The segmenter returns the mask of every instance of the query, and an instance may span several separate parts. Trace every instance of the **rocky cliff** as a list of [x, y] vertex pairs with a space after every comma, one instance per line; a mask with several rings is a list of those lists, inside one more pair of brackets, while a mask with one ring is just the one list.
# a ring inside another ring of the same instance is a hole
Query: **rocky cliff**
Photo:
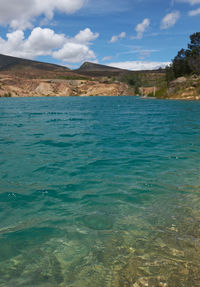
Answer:
[[195, 100], [200, 100], [200, 77], [198, 76], [191, 76], [189, 77], [180, 77], [170, 83], [168, 88], [166, 96], [167, 98], [176, 99]]
[[70, 80], [48, 79], [28, 79], [6, 75], [4, 74], [0, 74], [0, 97], [16, 97], [49, 96], [115, 96], [128, 95], [131, 93], [129, 88], [127, 84], [115, 82], [117, 83], [106, 82], [94, 80]]

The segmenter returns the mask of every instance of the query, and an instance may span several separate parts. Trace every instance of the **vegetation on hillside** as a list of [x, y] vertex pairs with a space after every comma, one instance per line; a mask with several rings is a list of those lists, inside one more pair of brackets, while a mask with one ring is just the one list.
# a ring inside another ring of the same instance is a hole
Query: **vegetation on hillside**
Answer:
[[133, 87], [135, 94], [139, 94], [140, 92], [140, 88], [143, 87], [143, 88], [148, 87], [154, 87], [152, 86], [158, 87], [162, 87], [165, 82], [165, 75], [164, 70], [160, 70], [156, 71], [146, 71], [140, 72], [142, 71], [134, 72], [130, 72], [123, 75], [119, 78], [119, 80], [126, 83], [130, 86]]
[[173, 60], [171, 65], [166, 69], [166, 79], [168, 83], [172, 80], [182, 76], [194, 74], [199, 75], [200, 73], [200, 32], [199, 32], [192, 34], [190, 37], [190, 42], [188, 45], [188, 49], [181, 49]]
[[[184, 98], [193, 99], [191, 98], [198, 99], [199, 97], [200, 87], [199, 82], [200, 84], [200, 32], [196, 32], [190, 36], [190, 42], [187, 49], [181, 49], [172, 61], [171, 65], [166, 68], [165, 82], [157, 90], [155, 94], [156, 98]], [[152, 93], [148, 95], [152, 97]], [[182, 79], [179, 77], [183, 77]]]

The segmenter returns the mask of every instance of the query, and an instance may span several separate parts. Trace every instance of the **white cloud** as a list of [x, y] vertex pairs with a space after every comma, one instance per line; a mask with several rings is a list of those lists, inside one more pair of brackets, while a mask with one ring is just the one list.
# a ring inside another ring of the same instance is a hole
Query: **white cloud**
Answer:
[[94, 33], [88, 28], [79, 32], [74, 38], [70, 38], [62, 34], [57, 34], [52, 30], [47, 28], [43, 29], [39, 27], [33, 29], [30, 35], [26, 39], [23, 30], [18, 30], [7, 34], [7, 40], [0, 37], [0, 53], [8, 55], [30, 59], [34, 59], [38, 56], [52, 56], [55, 58], [65, 62], [69, 62], [73, 63], [91, 59], [95, 59], [96, 57], [93, 51], [89, 49], [90, 42], [98, 37], [98, 33]]
[[37, 52], [37, 51], [42, 54], [50, 53], [51, 50], [60, 47], [66, 40], [65, 35], [63, 34], [56, 34], [53, 30], [45, 28], [46, 29], [43, 29], [39, 27], [36, 27], [31, 33], [28, 39], [28, 40], [25, 41], [24, 46], [25, 50], [32, 50]]
[[146, 19], [144, 19], [142, 23], [138, 24], [135, 29], [137, 33], [138, 34], [134, 37], [131, 38], [134, 39], [142, 39], [143, 35], [146, 31], [150, 25], [150, 21], [147, 17]]
[[101, 60], [103, 61], [107, 61], [112, 59], [112, 56], [106, 56]]
[[29, 37], [25, 40], [24, 32], [20, 30], [15, 31], [7, 34], [7, 40], [0, 38], [0, 53], [14, 56], [27, 58], [29, 59], [33, 59], [38, 56], [45, 55], [51, 55], [53, 49], [59, 48], [67, 40], [63, 34], [56, 34], [53, 30], [49, 29], [41, 29], [40, 27], [36, 27], [31, 33]]
[[84, 4], [85, 0], [45, 0], [10, 0], [6, 1], [4, 0], [0, 0], [0, 25], [10, 25], [14, 29], [21, 29], [30, 28], [33, 20], [39, 16], [43, 16], [48, 19], [52, 19], [55, 11], [58, 11], [67, 14], [73, 13], [80, 9]]
[[200, 14], [200, 8], [197, 8], [199, 9], [189, 11], [189, 16], [195, 16]]
[[94, 33], [88, 28], [84, 29], [86, 30], [82, 30], [75, 36], [74, 40], [78, 42], [76, 43], [82, 43], [86, 44], [90, 43], [90, 42], [95, 40], [99, 37], [99, 33]]
[[161, 25], [161, 29], [167, 29], [175, 25], [178, 20], [180, 17], [180, 12], [178, 11], [174, 11], [174, 12], [167, 14], [162, 20]]
[[73, 63], [85, 61], [91, 59], [95, 59], [96, 57], [93, 51], [89, 49], [86, 45], [82, 44], [74, 43], [66, 43], [60, 50], [56, 51], [53, 53], [53, 57], [60, 60], [64, 62], [69, 62]]
[[112, 36], [109, 42], [112, 43], [113, 43], [119, 40], [120, 39], [122, 39], [126, 37], [126, 33], [124, 32], [122, 32], [118, 35], [116, 35]]
[[89, 28], [85, 28], [87, 29], [81, 31], [73, 38], [68, 39], [64, 45], [60, 49], [56, 51], [52, 54], [54, 58], [58, 59], [64, 62], [68, 62], [73, 63], [85, 61], [93, 59], [93, 60], [97, 59], [93, 51], [87, 47], [92, 43], [90, 42], [98, 38], [99, 34], [97, 33], [93, 33]]
[[139, 70], [152, 70], [156, 69], [163, 68], [170, 64], [170, 62], [153, 62], [135, 61], [129, 61], [125, 62], [115, 62], [107, 64], [108, 66], [115, 67], [123, 69], [132, 70], [136, 71]]

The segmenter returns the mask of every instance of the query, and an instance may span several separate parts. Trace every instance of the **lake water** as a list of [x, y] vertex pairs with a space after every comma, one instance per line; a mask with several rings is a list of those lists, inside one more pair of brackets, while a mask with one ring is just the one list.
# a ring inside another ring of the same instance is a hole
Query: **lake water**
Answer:
[[182, 101], [146, 100], [135, 97], [70, 97], [66, 98], [0, 98], [0, 287], [7, 287], [57, 287], [137, 287], [146, 286], [193, 287], [200, 286], [200, 102]]

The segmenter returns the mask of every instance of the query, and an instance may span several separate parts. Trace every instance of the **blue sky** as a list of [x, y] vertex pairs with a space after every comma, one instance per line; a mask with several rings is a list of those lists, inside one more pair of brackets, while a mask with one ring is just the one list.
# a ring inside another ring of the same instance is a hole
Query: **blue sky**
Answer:
[[0, 0], [0, 53], [15, 56], [38, 60], [65, 65], [71, 68], [76, 68], [85, 61], [97, 62], [98, 63], [136, 70], [141, 69], [151, 69], [163, 66], [170, 62], [181, 48], [186, 48], [189, 41], [189, 35], [198, 31], [200, 22], [200, 0], [103, 0], [4, 0]]

